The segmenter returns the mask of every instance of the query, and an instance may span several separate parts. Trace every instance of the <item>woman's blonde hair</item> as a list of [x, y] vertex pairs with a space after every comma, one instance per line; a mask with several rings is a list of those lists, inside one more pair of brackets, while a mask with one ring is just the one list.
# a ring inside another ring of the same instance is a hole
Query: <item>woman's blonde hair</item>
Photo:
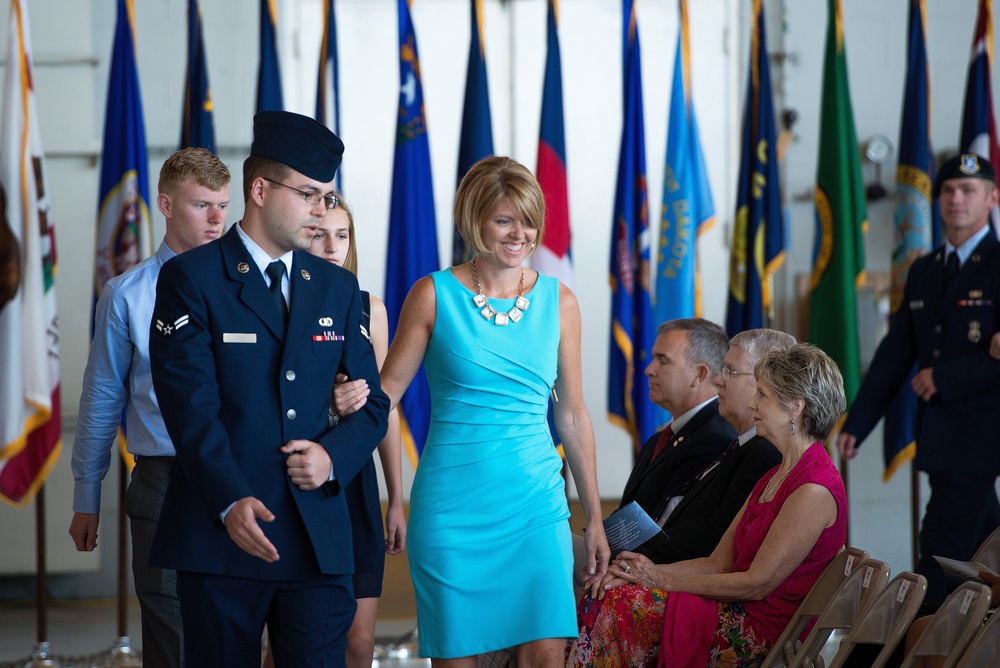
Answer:
[[453, 214], [457, 229], [466, 244], [478, 254], [487, 252], [482, 235], [483, 227], [505, 198], [516, 208], [526, 226], [538, 230], [536, 244], [541, 243], [545, 221], [545, 201], [539, 185], [530, 170], [511, 158], [502, 156], [489, 156], [474, 164], [460, 182], [454, 201]]
[[339, 197], [339, 203], [336, 209], [342, 209], [345, 213], [348, 219], [349, 248], [344, 263], [342, 267], [357, 275], [358, 270], [358, 257], [356, 247], [356, 238], [354, 218], [352, 210], [340, 192], [333, 193]]
[[798, 343], [785, 350], [773, 349], [766, 352], [755, 367], [755, 378], [764, 380], [771, 386], [777, 401], [788, 410], [795, 399], [803, 399], [802, 425], [805, 433], [818, 440], [826, 440], [846, 406], [842, 375], [834, 361], [820, 349], [812, 344]]

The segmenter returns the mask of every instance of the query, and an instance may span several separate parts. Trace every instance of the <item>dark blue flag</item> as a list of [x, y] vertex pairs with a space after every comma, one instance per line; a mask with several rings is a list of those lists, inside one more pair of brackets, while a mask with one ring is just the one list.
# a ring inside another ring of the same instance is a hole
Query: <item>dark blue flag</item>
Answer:
[[215, 153], [215, 139], [213, 121], [213, 106], [205, 56], [200, 10], [197, 0], [188, 0], [188, 52], [187, 69], [184, 93], [184, 103], [180, 147], [199, 147]]
[[616, 191], [610, 262], [610, 280], [612, 291], [612, 315], [608, 383], [608, 400], [609, 420], [629, 432], [636, 451], [657, 428], [656, 407], [650, 400], [644, 374], [654, 337], [649, 290], [650, 280], [650, 246], [642, 100], [640, 42], [635, 17], [633, 0], [623, 0], [624, 77], [623, 82], [623, 128]]
[[259, 66], [256, 111], [275, 110], [284, 110], [281, 80], [277, 48], [277, 8], [274, 0], [260, 0], [260, 62]]
[[[907, 57], [907, 73], [902, 113], [897, 172], [897, 205], [894, 221], [894, 246], [891, 271], [890, 318], [897, 311], [901, 302], [908, 271], [912, 262], [940, 243], [940, 225], [937, 202], [932, 198], [932, 186], [935, 176], [935, 165], [930, 132], [930, 90], [927, 57], [924, 0], [910, 0]], [[898, 468], [915, 457], [915, 436], [917, 409], [917, 398], [908, 381], [902, 387], [887, 410], [884, 421], [883, 450], [885, 467], [883, 479], [887, 482]]]
[[[483, 36], [483, 13], [482, 0], [471, 0], [471, 38], [459, 151], [457, 182], [460, 182], [469, 169], [482, 158], [494, 154], [493, 146], [484, 41]], [[472, 250], [467, 248], [457, 229], [453, 229], [452, 264], [456, 266], [470, 260], [472, 256]]]
[[[400, 72], [400, 89], [393, 170], [385, 294], [390, 340], [395, 334], [403, 302], [413, 284], [424, 276], [439, 269], [439, 260], [428, 140], [416, 39], [406, 0], [398, 0]], [[430, 395], [423, 364], [399, 403], [403, 442], [415, 466], [426, 440], [430, 419]]]
[[[131, 0], [118, 0], [117, 19], [109, 78], [101, 169], [96, 242], [93, 302], [94, 307], [106, 282], [128, 270], [152, 254], [151, 221], [149, 209], [147, 151], [140, 91], [136, 64], [134, 19]], [[135, 460], [126, 453], [124, 413], [118, 439], [121, 453], [130, 469]]]
[[741, 157], [730, 264], [730, 286], [726, 325], [730, 337], [742, 331], [765, 326], [765, 316], [772, 307], [770, 277], [784, 261], [784, 231], [776, 148], [776, 137], [766, 41], [764, 10], [761, 0], [754, 0], [752, 37], [741, 149]]

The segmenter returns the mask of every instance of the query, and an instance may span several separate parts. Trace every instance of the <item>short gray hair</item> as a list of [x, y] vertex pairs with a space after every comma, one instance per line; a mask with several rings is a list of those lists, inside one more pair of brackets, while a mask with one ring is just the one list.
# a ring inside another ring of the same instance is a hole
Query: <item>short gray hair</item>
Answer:
[[765, 353], [773, 349], [786, 350], [797, 343], [795, 337], [787, 333], [772, 329], [761, 328], [741, 331], [729, 340], [729, 347], [738, 346], [746, 352], [751, 366], [755, 366]]
[[720, 371], [729, 345], [728, 337], [725, 331], [718, 325], [710, 321], [700, 318], [683, 318], [666, 321], [657, 328], [657, 335], [661, 334], [666, 331], [675, 330], [685, 331], [688, 336], [687, 359], [689, 366], [704, 364], [710, 369], [710, 378], [714, 378]]
[[794, 399], [802, 399], [804, 403], [802, 418], [804, 432], [818, 440], [826, 440], [846, 407], [846, 401], [842, 376], [835, 362], [819, 348], [811, 344], [799, 343], [785, 350], [773, 349], [765, 353], [755, 368], [755, 378], [766, 380], [771, 386], [777, 399], [782, 406], [790, 408]]

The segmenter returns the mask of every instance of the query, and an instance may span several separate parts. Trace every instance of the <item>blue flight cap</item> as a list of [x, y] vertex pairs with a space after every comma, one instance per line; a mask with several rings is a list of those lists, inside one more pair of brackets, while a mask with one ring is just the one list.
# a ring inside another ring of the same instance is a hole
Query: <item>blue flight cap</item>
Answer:
[[962, 178], [978, 178], [986, 180], [992, 183], [996, 183], [995, 169], [986, 158], [974, 153], [965, 153], [953, 157], [945, 161], [938, 170], [933, 192], [934, 198], [939, 197], [942, 185], [946, 180]]
[[342, 161], [344, 145], [340, 138], [324, 125], [309, 117], [285, 111], [262, 111], [254, 115], [253, 138], [250, 155], [266, 158], [286, 165], [308, 177], [324, 183], [332, 181]]

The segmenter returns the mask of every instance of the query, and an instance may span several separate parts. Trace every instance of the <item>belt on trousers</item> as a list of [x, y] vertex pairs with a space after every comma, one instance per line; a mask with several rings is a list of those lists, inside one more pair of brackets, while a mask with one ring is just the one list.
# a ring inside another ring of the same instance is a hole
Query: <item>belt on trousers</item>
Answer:
[[154, 462], [165, 464], [173, 464], [175, 457], [171, 456], [156, 456], [138, 455], [134, 455], [135, 462], [143, 461]]

